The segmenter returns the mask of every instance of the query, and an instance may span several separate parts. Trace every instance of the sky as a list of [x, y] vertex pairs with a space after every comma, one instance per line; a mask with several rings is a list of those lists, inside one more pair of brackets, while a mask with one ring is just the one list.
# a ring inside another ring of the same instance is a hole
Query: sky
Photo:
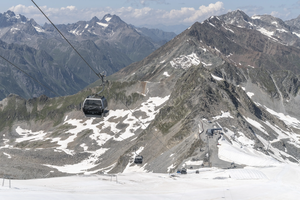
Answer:
[[[137, 26], [141, 26], [146, 24], [154, 26], [160, 24], [167, 26], [181, 25], [189, 26], [198, 21], [200, 22], [213, 15], [220, 15], [238, 9], [242, 10], [250, 16], [262, 14], [270, 14], [285, 20], [296, 18], [300, 13], [300, 0], [291, 0], [287, 1], [277, 0], [254, 0], [248, 1], [226, 0], [165, 0], [113, 0], [107, 1], [85, 0], [35, 0], [36, 4], [39, 5], [52, 21], [57, 24], [62, 24], [73, 23], [82, 20], [87, 21], [96, 15], [100, 20], [106, 14], [117, 14], [124, 22]], [[28, 18], [32, 18], [38, 23], [42, 25], [47, 21], [33, 4], [31, 0], [10, 0], [8, 1], [1, 1], [0, 12], [2, 13], [11, 10], [18, 14], [24, 15]]]

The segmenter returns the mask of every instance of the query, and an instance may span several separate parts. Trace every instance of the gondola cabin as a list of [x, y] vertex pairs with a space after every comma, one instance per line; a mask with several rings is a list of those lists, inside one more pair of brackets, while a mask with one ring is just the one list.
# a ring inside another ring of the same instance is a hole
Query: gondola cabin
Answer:
[[135, 157], [134, 162], [136, 164], [142, 164], [143, 160], [143, 156], [139, 155]]
[[181, 174], [187, 174], [187, 169], [186, 168], [182, 168], [181, 170]]
[[83, 103], [83, 110], [84, 114], [88, 117], [102, 117], [105, 112], [106, 107], [107, 109], [107, 101], [105, 97], [104, 96], [100, 97], [94, 97], [88, 96]]

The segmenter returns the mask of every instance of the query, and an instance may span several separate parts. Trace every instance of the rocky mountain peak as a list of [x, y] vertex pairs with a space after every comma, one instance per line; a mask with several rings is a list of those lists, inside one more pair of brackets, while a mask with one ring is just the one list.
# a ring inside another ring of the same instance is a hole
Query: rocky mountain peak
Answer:
[[[228, 25], [233, 25], [237, 27], [256, 30], [274, 41], [282, 43], [286, 45], [296, 46], [299, 47], [300, 42], [299, 38], [300, 34], [300, 27], [293, 26], [293, 27], [286, 23], [280, 19], [270, 15], [255, 15], [250, 17], [241, 11], [234, 11], [223, 15], [219, 16], [220, 19], [224, 21]], [[294, 23], [297, 24], [297, 22], [290, 21], [290, 24]]]
[[286, 28], [287, 30], [289, 29], [287, 25], [285, 24], [283, 20], [280, 19], [270, 15], [255, 15], [257, 16], [252, 16], [252, 19], [266, 23], [265, 25], [273, 26], [279, 28]]
[[297, 18], [285, 21], [285, 23], [289, 25], [289, 26], [293, 26], [299, 28], [300, 28], [300, 14]]
[[90, 21], [90, 23], [95, 23], [100, 21], [95, 15]]
[[9, 10], [6, 12], [4, 12], [3, 16], [4, 15], [8, 18], [10, 18], [16, 16], [14, 12]]
[[237, 16], [241, 17], [248, 18], [248, 15], [244, 12], [243, 11], [238, 9], [239, 10], [237, 10], [227, 13], [228, 15], [232, 15], [237, 17]]
[[118, 26], [121, 24], [127, 24], [121, 20], [118, 16], [109, 14], [106, 14], [101, 20], [98, 18], [96, 16], [91, 19], [88, 23], [93, 26], [99, 26], [103, 28], [104, 29], [106, 29], [109, 25], [113, 25]]
[[0, 12], [0, 27], [5, 27], [10, 26], [14, 24], [23, 22], [23, 23], [27, 21], [27, 18], [24, 16], [19, 14], [17, 15], [13, 12], [9, 10], [8, 11], [3, 13], [2, 15]]
[[115, 25], [120, 24], [127, 24], [123, 21], [122, 21], [120, 17], [116, 15], [107, 14], [100, 20], [102, 23], [113, 24], [117, 24]]
[[236, 25], [239, 24], [244, 24], [250, 21], [251, 21], [251, 19], [247, 14], [240, 10], [236, 10], [220, 16], [220, 19], [224, 20], [227, 23]]
[[107, 14], [103, 16], [105, 17], [102, 18], [102, 20], [106, 20], [104, 21], [109, 22], [112, 18], [116, 16], [116, 15]]

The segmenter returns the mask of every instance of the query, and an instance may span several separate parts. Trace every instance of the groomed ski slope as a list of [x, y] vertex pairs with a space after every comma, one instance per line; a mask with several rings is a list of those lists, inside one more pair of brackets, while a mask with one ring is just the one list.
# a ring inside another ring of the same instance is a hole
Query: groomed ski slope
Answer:
[[50, 200], [56, 199], [73, 200], [78, 200], [87, 199], [91, 200], [108, 199], [120, 199], [124, 200], [135, 199], [165, 199], [179, 200], [186, 199], [195, 199], [199, 200], [218, 199], [224, 199], [245, 200], [251, 199], [294, 200], [299, 199], [300, 193], [300, 166], [291, 164], [281, 164], [271, 167], [262, 167], [258, 168], [252, 167], [247, 167], [243, 169], [231, 169], [225, 170], [213, 168], [206, 168], [200, 169], [200, 173], [196, 175], [195, 170], [188, 170], [188, 175], [172, 174], [164, 174], [133, 172], [133, 171], [125, 173], [112, 177], [108, 175], [75, 176], [45, 179], [25, 180], [12, 180], [10, 189], [8, 180], [4, 180], [4, 187], [0, 186], [0, 195], [1, 199], [10, 200], [33, 200], [37, 199]]

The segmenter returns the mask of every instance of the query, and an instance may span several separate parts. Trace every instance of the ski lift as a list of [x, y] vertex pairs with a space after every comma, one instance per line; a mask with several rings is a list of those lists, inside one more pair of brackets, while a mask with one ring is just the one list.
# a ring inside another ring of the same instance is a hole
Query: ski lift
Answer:
[[53, 26], [55, 28], [56, 28], [59, 33], [69, 44], [74, 50], [82, 59], [87, 65], [99, 78], [99, 79], [103, 82], [99, 85], [102, 86], [102, 90], [95, 95], [89, 96], [84, 100], [83, 105], [83, 110], [84, 114], [88, 117], [90, 116], [92, 117], [103, 116], [104, 113], [105, 115], [105, 110], [107, 107], [107, 101], [105, 97], [104, 96], [100, 97], [98, 97], [100, 93], [104, 90], [105, 85], [104, 78], [106, 75], [106, 71], [103, 73], [97, 73], [88, 63], [75, 48], [68, 40], [59, 30], [53, 23], [45, 14], [34, 1], [34, 0], [31, 1], [35, 4], [35, 5], [48, 20]]
[[134, 163], [137, 164], [142, 164], [143, 160], [143, 156], [139, 155], [137, 155], [134, 160]]
[[102, 82], [100, 86], [102, 86], [102, 90], [96, 94], [95, 95], [91, 95], [86, 98], [83, 103], [83, 107], [82, 109], [86, 117], [102, 117], [105, 113], [105, 109], [106, 109], [108, 105], [107, 100], [104, 96], [99, 97], [99, 94], [104, 90], [105, 84], [104, 80], [105, 74], [103, 73], [99, 73], [98, 76], [101, 80]]
[[100, 97], [91, 96], [89, 96], [84, 100], [83, 105], [83, 111], [85, 115], [85, 116], [90, 117], [94, 117], [101, 116], [99, 117], [103, 116], [104, 113], [105, 115], [105, 110], [107, 107], [107, 101], [105, 97], [103, 96], [99, 98]]
[[182, 168], [181, 170], [181, 174], [187, 174], [187, 169], [186, 168]]

